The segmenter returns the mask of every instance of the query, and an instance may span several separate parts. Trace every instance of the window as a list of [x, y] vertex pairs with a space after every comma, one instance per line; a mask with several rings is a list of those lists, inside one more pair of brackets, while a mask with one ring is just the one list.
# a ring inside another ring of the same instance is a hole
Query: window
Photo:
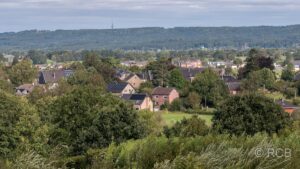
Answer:
[[164, 100], [165, 99], [169, 98], [167, 96], [163, 96]]

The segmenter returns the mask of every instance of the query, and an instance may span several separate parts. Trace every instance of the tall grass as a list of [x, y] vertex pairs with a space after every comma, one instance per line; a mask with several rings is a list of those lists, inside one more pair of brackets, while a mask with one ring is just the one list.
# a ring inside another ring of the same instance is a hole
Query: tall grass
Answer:
[[[262, 169], [266, 168], [275, 169], [294, 169], [300, 166], [300, 155], [298, 150], [300, 150], [300, 135], [297, 133], [291, 133], [286, 136], [275, 136], [271, 137], [265, 134], [258, 134], [254, 136], [245, 136], [233, 137], [226, 135], [209, 135], [201, 137], [189, 138], [172, 138], [168, 139], [164, 137], [149, 137], [145, 139], [135, 141], [131, 141], [118, 145], [114, 144], [104, 151], [103, 158], [96, 158], [93, 162], [93, 168], [105, 168], [110, 169], [117, 168], [152, 169], [150, 168], [161, 169], [213, 169], [217, 168], [234, 169], [250, 169], [255, 168]], [[281, 149], [288, 148], [292, 150], [292, 156], [290, 157], [269, 156], [265, 155], [261, 156], [256, 156], [256, 150], [261, 149], [265, 151], [270, 148], [274, 149], [283, 148]]]

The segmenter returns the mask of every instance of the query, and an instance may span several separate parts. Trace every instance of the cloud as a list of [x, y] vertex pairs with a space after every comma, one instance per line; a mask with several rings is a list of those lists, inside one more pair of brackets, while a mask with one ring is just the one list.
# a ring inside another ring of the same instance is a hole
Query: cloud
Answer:
[[109, 28], [113, 19], [116, 27], [132, 27], [155, 26], [169, 27], [180, 26], [232, 26], [267, 25], [276, 25], [299, 24], [298, 17], [300, 14], [300, 0], [0, 0], [0, 15], [1, 25], [6, 25], [0, 27], [0, 32], [7, 31], [16, 31], [28, 29], [70, 29], [93, 28]]
[[143, 9], [164, 9], [168, 10], [173, 8], [180, 9], [190, 8], [191, 9], [201, 9], [205, 10], [224, 9], [222, 10], [230, 9], [234, 9], [239, 10], [239, 8], [248, 9], [262, 8], [269, 9], [300, 9], [300, 2], [293, 0], [230, 0], [0, 0], [0, 7], [5, 8], [56, 8], [87, 9], [107, 8], [116, 9], [130, 9], [134, 10]]

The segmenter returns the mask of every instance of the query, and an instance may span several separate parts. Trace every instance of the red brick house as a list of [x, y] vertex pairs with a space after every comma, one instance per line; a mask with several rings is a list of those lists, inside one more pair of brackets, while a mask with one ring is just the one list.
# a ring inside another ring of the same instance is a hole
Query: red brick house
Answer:
[[170, 104], [177, 98], [179, 98], [179, 94], [175, 88], [168, 88], [160, 87], [156, 87], [152, 92], [152, 98], [154, 103], [154, 107], [157, 108], [158, 108], [165, 103], [169, 103]]

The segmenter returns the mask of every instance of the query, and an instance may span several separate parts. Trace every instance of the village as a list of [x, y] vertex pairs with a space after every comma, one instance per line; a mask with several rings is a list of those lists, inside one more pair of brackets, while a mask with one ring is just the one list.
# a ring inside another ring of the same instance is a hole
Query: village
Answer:
[[[107, 84], [106, 89], [108, 92], [123, 99], [132, 102], [135, 110], [141, 110], [160, 111], [165, 104], [170, 105], [174, 102], [173, 101], [180, 98], [180, 91], [176, 87], [168, 86], [153, 86], [151, 91], [143, 92], [140, 90], [143, 85], [153, 81], [153, 75], [151, 70], [145, 70], [150, 61], [125, 60], [120, 62], [120, 66], [114, 68], [114, 81]], [[237, 72], [245, 66], [245, 62], [235, 63], [232, 61], [211, 61], [204, 63], [199, 59], [191, 58], [181, 60], [179, 59], [173, 59], [176, 61], [172, 61], [172, 65], [177, 69], [187, 82], [192, 83], [196, 76], [205, 70], [210, 69], [214, 70], [219, 77], [224, 83], [229, 91], [230, 95], [235, 95], [241, 92], [242, 88], [241, 89], [242, 81], [237, 76]], [[55, 63], [53, 62], [48, 64], [38, 64], [34, 65], [38, 71], [38, 75], [32, 83], [21, 84], [15, 88], [15, 94], [19, 96], [27, 96], [33, 91], [36, 86], [42, 87], [46, 91], [55, 89], [62, 79], [66, 79], [74, 74], [76, 70], [68, 69], [70, 64], [63, 63]], [[287, 102], [284, 97], [273, 97], [274, 101], [280, 105], [284, 110], [290, 114], [299, 108], [298, 104], [293, 104], [293, 101]], [[14, 59], [14, 55], [3, 55], [6, 60], [5, 64], [8, 68], [12, 63]], [[300, 69], [300, 60], [295, 60], [292, 62], [293, 72], [298, 72]], [[278, 63], [274, 63], [274, 72], [280, 72], [285, 68]], [[300, 80], [300, 73], [295, 73], [293, 78], [294, 82]], [[132, 68], [136, 68], [140, 70], [140, 72], [133, 72], [129, 70]], [[208, 106], [199, 102], [202, 109]], [[27, 58], [23, 56], [24, 57], [19, 57], [19, 62]], [[268, 91], [264, 88], [264, 93], [272, 93]], [[226, 70], [230, 70], [231, 72], [226, 72]], [[295, 92], [295, 99], [297, 94]]]

